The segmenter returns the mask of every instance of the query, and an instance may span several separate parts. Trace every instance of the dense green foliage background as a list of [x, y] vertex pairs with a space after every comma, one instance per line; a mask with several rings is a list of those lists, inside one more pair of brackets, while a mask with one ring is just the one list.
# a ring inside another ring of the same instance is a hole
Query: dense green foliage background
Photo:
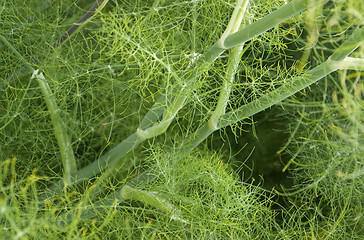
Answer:
[[[363, 72], [358, 70], [339, 70], [274, 106], [225, 128], [217, 130], [187, 155], [184, 151], [184, 141], [208, 120], [216, 106], [229, 59], [229, 51], [224, 52], [212, 65], [192, 68], [194, 61], [217, 41], [225, 30], [235, 6], [234, 0], [149, 1], [129, 0], [110, 0], [103, 9], [64, 42], [59, 43], [60, 38], [95, 2], [80, 0], [45, 1], [39, 0], [1, 0], [0, 5], [0, 33], [33, 67], [43, 72], [58, 106], [58, 113], [71, 142], [78, 168], [82, 168], [93, 162], [135, 132], [144, 116], [162, 94], [174, 88], [183, 89], [185, 78], [201, 70], [202, 74], [191, 86], [191, 93], [165, 133], [147, 140], [124, 156], [122, 161], [104, 177], [101, 173], [72, 186], [61, 188], [46, 200], [42, 194], [63, 176], [63, 168], [59, 148], [44, 96], [30, 71], [6, 44], [0, 43], [0, 239], [290, 239], [362, 239], [364, 235], [363, 195], [364, 189], [364, 93]], [[290, 19], [245, 43], [227, 106], [227, 112], [253, 101], [285, 84], [287, 79], [300, 75], [324, 62], [344, 41], [363, 25], [364, 2], [355, 0], [328, 1]], [[246, 26], [284, 5], [284, 0], [251, 0], [241, 23]], [[145, 172], [154, 176], [140, 179], [133, 185], [138, 191], [122, 187]], [[362, 44], [349, 56], [364, 59]], [[110, 198], [104, 197], [117, 192]]]

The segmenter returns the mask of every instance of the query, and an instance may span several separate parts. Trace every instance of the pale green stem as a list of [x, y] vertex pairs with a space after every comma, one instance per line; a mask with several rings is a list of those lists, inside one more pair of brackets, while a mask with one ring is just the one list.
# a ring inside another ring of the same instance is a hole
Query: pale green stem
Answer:
[[31, 78], [36, 79], [38, 83], [44, 97], [51, 119], [54, 128], [54, 132], [60, 149], [60, 152], [63, 163], [64, 179], [65, 183], [69, 184], [72, 180], [71, 177], [73, 173], [77, 171], [77, 166], [72, 147], [71, 141], [63, 124], [63, 121], [59, 115], [60, 111], [49, 85], [44, 77], [43, 73], [39, 73], [39, 70], [35, 70]]
[[278, 103], [308, 86], [329, 74], [337, 69], [333, 63], [329, 59], [326, 62], [311, 70], [307, 72], [307, 76], [300, 76], [292, 79], [280, 87], [273, 91], [237, 109], [223, 115], [219, 121], [218, 128], [222, 128], [233, 124], [244, 119], [249, 117], [270, 107]]
[[238, 0], [235, 7], [234, 11], [231, 18], [225, 31], [222, 35], [218, 42], [219, 47], [225, 49], [224, 42], [227, 37], [233, 33], [235, 33], [239, 28], [245, 13], [249, 0]]
[[127, 199], [140, 201], [155, 208], [159, 210], [167, 213], [171, 215], [171, 219], [185, 222], [187, 221], [182, 218], [181, 217], [181, 211], [174, 206], [161, 196], [158, 196], [158, 193], [141, 190], [137, 188], [133, 187], [129, 185], [124, 185], [120, 191], [120, 196], [122, 199], [129, 200]]
[[[179, 94], [175, 101], [173, 101], [171, 107], [167, 110], [164, 113], [163, 118], [160, 122], [155, 124], [151, 127], [150, 127], [145, 130], [141, 129], [143, 128], [138, 128], [136, 133], [139, 138], [143, 139], [147, 139], [161, 134], [166, 131], [169, 126], [178, 112], [183, 106], [187, 97], [186, 94]], [[179, 90], [182, 92], [187, 91], [187, 89], [183, 87]]]
[[347, 64], [351, 61], [355, 64], [354, 62], [359, 63], [360, 66], [361, 57], [359, 61], [349, 60], [354, 58], [347, 58], [347, 56], [353, 52], [359, 46], [364, 44], [364, 27], [361, 27], [356, 30], [348, 40], [347, 40], [337, 49], [335, 51], [329, 58], [329, 60], [336, 61], [338, 62], [343, 60], [346, 58], [348, 59], [342, 63]]
[[37, 81], [42, 93], [44, 98], [50, 115], [54, 130], [55, 135], [60, 151], [62, 162], [63, 163], [64, 179], [65, 183], [69, 184], [71, 181], [71, 176], [77, 169], [77, 165], [74, 156], [71, 142], [66, 130], [63, 124], [63, 121], [59, 115], [60, 111], [56, 101], [52, 92], [43, 74], [33, 68], [30, 64], [2, 35], [0, 35], [0, 40], [4, 42], [29, 70], [33, 72], [31, 79], [35, 78]]
[[[225, 39], [228, 35], [232, 33], [237, 31], [239, 27], [243, 17], [245, 11], [248, 4], [249, 0], [238, 0], [232, 16], [228, 25], [225, 31], [219, 41], [212, 47], [199, 59], [195, 63], [193, 69], [198, 69], [194, 75], [187, 76], [187, 83], [179, 90], [179, 94], [175, 99], [170, 105], [164, 114], [163, 118], [160, 122], [155, 124], [151, 127], [144, 130], [140, 128], [137, 129], [137, 134], [140, 138], [145, 139], [154, 137], [159, 135], [165, 132], [168, 128], [171, 123], [174, 119], [178, 112], [185, 104], [187, 98], [189, 94], [192, 90], [190, 86], [202, 74], [205, 69], [213, 63], [216, 59], [224, 50], [222, 46]], [[227, 91], [228, 86], [225, 87], [226, 91], [225, 95], [229, 95], [229, 91]], [[224, 108], [223, 106], [219, 106], [219, 109]], [[232, 85], [230, 84], [224, 84], [227, 85]]]
[[[226, 75], [224, 78], [217, 105], [209, 120], [209, 126], [213, 129], [217, 129], [217, 123], [221, 115], [225, 113], [225, 110], [228, 102], [232, 86], [235, 78], [236, 72], [240, 62], [243, 48], [243, 44], [232, 49], [229, 55]], [[240, 0], [237, 5], [234, 11], [235, 18], [230, 20], [229, 26], [223, 36], [220, 40], [223, 43], [226, 37], [231, 34], [236, 32], [239, 28], [245, 13], [249, 0], [247, 0], [242, 3], [242, 0]]]
[[[307, 73], [308, 74], [307, 79], [302, 78], [295, 78], [285, 85], [266, 95], [231, 112], [222, 115], [217, 127], [219, 129], [236, 123], [254, 115], [278, 103], [313, 83], [326, 76], [330, 73], [338, 69], [339, 62], [337, 63], [330, 64], [331, 61], [327, 61]], [[184, 141], [182, 145], [181, 153], [187, 154], [196, 147], [212, 133], [216, 130], [210, 127], [210, 124], [206, 123]]]
[[[160, 194], [156, 192], [145, 191], [135, 187], [129, 184], [125, 184], [120, 190], [110, 194], [102, 199], [93, 204], [92, 208], [85, 210], [81, 213], [81, 219], [89, 219], [95, 217], [97, 211], [101, 211], [105, 210], [105, 206], [116, 207], [118, 203], [128, 200], [134, 200], [139, 201], [145, 204], [153, 207], [157, 209], [170, 215], [170, 219], [173, 220], [185, 223], [188, 222], [180, 216], [182, 215], [181, 210], [180, 210], [172, 204], [170, 203]], [[60, 224], [62, 225], [69, 224], [74, 218], [75, 213], [67, 213], [61, 217]]]

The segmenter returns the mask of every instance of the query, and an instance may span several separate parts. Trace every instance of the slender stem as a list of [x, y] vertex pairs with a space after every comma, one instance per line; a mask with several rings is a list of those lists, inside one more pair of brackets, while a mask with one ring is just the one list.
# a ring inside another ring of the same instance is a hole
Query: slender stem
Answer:
[[64, 42], [65, 41], [73, 34], [88, 23], [96, 13], [100, 11], [105, 7], [108, 2], [108, 0], [97, 0], [97, 1], [81, 18], [73, 25], [68, 29], [67, 30], [65, 34], [63, 34], [56, 44], [58, 43], [59, 44]]
[[[227, 36], [233, 32], [236, 32], [239, 27], [245, 12], [247, 6], [250, 0], [238, 0], [232, 16], [228, 25], [228, 26], [219, 41], [210, 48], [198, 59], [194, 63], [191, 69], [197, 70], [192, 73], [194, 74], [189, 73], [189, 75], [185, 76], [186, 82], [182, 87], [177, 93], [178, 95], [165, 112], [162, 120], [158, 123], [149, 128], [144, 130], [139, 128], [137, 131], [138, 137], [145, 139], [154, 137], [161, 134], [166, 131], [169, 126], [177, 114], [180, 109], [184, 106], [187, 98], [192, 90], [191, 86], [197, 79], [224, 51], [223, 42]], [[222, 107], [220, 105], [219, 109]]]
[[[122, 161], [126, 161], [123, 158], [126, 154], [137, 147], [144, 139], [139, 138], [136, 133], [134, 133], [96, 160], [83, 168], [72, 174], [72, 182], [68, 185], [73, 185], [81, 182], [89, 178], [94, 176], [104, 170], [110, 167], [113, 167], [117, 165], [122, 165]], [[142, 120], [140, 124], [139, 128], [146, 128], [152, 125], [158, 120], [163, 113], [165, 107], [163, 103], [165, 100], [165, 95], [162, 95], [148, 112]], [[49, 189], [38, 197], [42, 200], [55, 195], [53, 193], [60, 193], [65, 185], [63, 181], [58, 181], [48, 188]]]
[[181, 218], [181, 211], [174, 206], [161, 196], [158, 196], [158, 193], [150, 192], [139, 189], [126, 184], [120, 191], [120, 195], [122, 199], [128, 200], [128, 199], [140, 201], [153, 207], [161, 211], [171, 214], [171, 219], [186, 222], [185, 220]]
[[29, 71], [34, 72], [35, 70], [25, 58], [20, 54], [6, 38], [2, 35], [0, 35], [0, 40], [12, 51], [15, 55], [25, 66]]
[[[170, 219], [185, 223], [188, 222], [180, 216], [182, 215], [181, 210], [180, 210], [172, 204], [160, 194], [153, 192], [142, 190], [133, 186], [129, 184], [125, 184], [120, 190], [110, 194], [93, 204], [92, 208], [82, 211], [81, 215], [80, 215], [82, 219], [89, 219], [95, 217], [98, 211], [105, 210], [105, 206], [115, 207], [121, 202], [128, 200], [134, 200], [139, 201], [145, 204], [153, 207], [157, 209], [170, 215]], [[65, 225], [70, 223], [74, 217], [75, 213], [67, 213], [60, 217], [59, 225]]]
[[33, 72], [31, 79], [35, 78], [37, 81], [42, 93], [48, 109], [51, 119], [54, 130], [55, 135], [60, 151], [62, 161], [63, 165], [64, 176], [64, 180], [67, 184], [71, 182], [71, 175], [77, 170], [77, 166], [73, 151], [71, 142], [66, 130], [63, 124], [63, 121], [60, 116], [60, 110], [52, 92], [43, 74], [39, 73], [39, 69], [35, 70], [30, 64], [2, 35], [0, 35], [0, 40], [5, 43], [29, 70]]
[[249, 0], [237, 0], [237, 2], [234, 11], [227, 27], [221, 37], [218, 43], [221, 48], [225, 48], [224, 43], [225, 39], [231, 34], [237, 31], [238, 30], [244, 15], [247, 6], [249, 2]]
[[[226, 108], [229, 98], [232, 86], [235, 79], [236, 72], [240, 62], [243, 48], [244, 44], [233, 48], [229, 55], [227, 69], [226, 74], [224, 78], [217, 105], [209, 120], [209, 124], [212, 129], [217, 129], [217, 123], [221, 115], [225, 113]], [[238, 31], [245, 13], [249, 0], [243, 1], [245, 2], [239, 1], [235, 9], [236, 11], [236, 18], [228, 24], [231, 25], [228, 29], [231, 32], [228, 32], [229, 35], [235, 32]], [[223, 37], [219, 40], [225, 41], [224, 40], [228, 35]]]
[[278, 103], [310, 85], [334, 71], [337, 70], [330, 61], [326, 61], [326, 62], [311, 70], [307, 72], [307, 76], [305, 77], [300, 76], [292, 79], [291, 80], [275, 90], [245, 105], [222, 116], [217, 127], [222, 128], [231, 125], [262, 111]]
[[[175, 101], [172, 102], [173, 105], [168, 110], [164, 112], [163, 117], [163, 118], [159, 123], [155, 123], [154, 125], [150, 127], [145, 130], [139, 127], [136, 132], [139, 138], [144, 139], [153, 138], [151, 137], [157, 136], [161, 134], [166, 131], [169, 126], [178, 112], [183, 106], [187, 97], [185, 94], [179, 94]], [[185, 91], [184, 87], [183, 89], [182, 87], [181, 92]]]
[[64, 180], [67, 184], [71, 183], [71, 175], [77, 170], [77, 166], [72, 147], [71, 141], [63, 124], [63, 121], [59, 115], [60, 111], [56, 101], [52, 92], [43, 74], [44, 73], [39, 73], [39, 70], [35, 70], [31, 78], [35, 78], [38, 82], [40, 88], [44, 97], [51, 119], [53, 125], [54, 131], [60, 150], [61, 158], [62, 158], [64, 175]]
[[[298, 71], [302, 71], [306, 64], [311, 53], [311, 51], [316, 44], [318, 40], [320, 35], [319, 34], [321, 28], [322, 22], [321, 20], [316, 17], [322, 15], [323, 9], [320, 5], [311, 8], [306, 11], [305, 16], [306, 21], [305, 22], [305, 29], [308, 33], [307, 37], [306, 38], [307, 45], [300, 59], [296, 68]], [[308, 0], [312, 2], [317, 0]], [[327, 0], [318, 0], [321, 1], [322, 2]]]
[[[134, 133], [103, 155], [97, 160], [76, 172], [74, 175], [75, 178], [73, 184], [82, 181], [99, 173], [110, 166], [117, 163], [120, 164], [121, 159], [129, 152], [133, 149], [137, 147], [144, 139], [140, 138], [136, 133]], [[162, 114], [164, 110], [165, 106], [162, 104], [165, 99], [165, 95], [162, 95], [148, 112], [142, 120], [139, 128], [143, 128], [148, 127], [157, 121]]]

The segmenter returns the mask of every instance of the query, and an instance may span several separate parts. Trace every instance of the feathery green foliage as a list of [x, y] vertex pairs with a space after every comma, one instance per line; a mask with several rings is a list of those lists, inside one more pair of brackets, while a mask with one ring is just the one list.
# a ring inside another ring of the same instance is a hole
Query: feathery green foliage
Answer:
[[0, 236], [5, 239], [288, 239], [362, 239], [364, 235], [363, 195], [364, 189], [364, 84], [363, 80], [364, 60], [364, 2], [354, 0], [341, 1], [309, 0], [189, 0], [185, 1], [71, 0], [4, 0], [0, 4]]

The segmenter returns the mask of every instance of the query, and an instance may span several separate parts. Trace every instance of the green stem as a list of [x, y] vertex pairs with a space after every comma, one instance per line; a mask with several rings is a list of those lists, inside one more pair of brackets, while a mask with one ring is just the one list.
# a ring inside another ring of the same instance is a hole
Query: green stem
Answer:
[[[306, 64], [311, 53], [311, 51], [316, 44], [319, 38], [319, 34], [321, 27], [322, 23], [323, 22], [316, 18], [322, 15], [323, 9], [320, 5], [320, 4], [307, 10], [305, 14], [305, 29], [308, 33], [307, 37], [306, 38], [306, 46], [304, 51], [298, 63], [297, 68], [296, 66], [297, 71], [302, 71]], [[318, 0], [318, 1], [322, 2], [327, 0]], [[317, 0], [309, 0], [312, 2], [317, 1]]]
[[[221, 115], [225, 113], [226, 108], [229, 98], [232, 86], [235, 79], [236, 72], [240, 62], [243, 48], [243, 44], [232, 49], [229, 55], [227, 68], [226, 75], [224, 78], [217, 105], [215, 109], [210, 118], [208, 123], [212, 129], [217, 129], [217, 124], [219, 119]], [[234, 12], [235, 18], [232, 18], [233, 21], [230, 22], [226, 32], [221, 39], [222, 44], [227, 36], [237, 31], [238, 31], [245, 13], [249, 0], [246, 0], [243, 2], [239, 0]]]
[[120, 190], [120, 195], [121, 199], [123, 199], [128, 200], [128, 199], [140, 201], [157, 209], [163, 212], [165, 212], [171, 215], [171, 219], [180, 221], [185, 222], [187, 222], [180, 217], [181, 211], [174, 206], [161, 196], [158, 196], [158, 193], [145, 191], [131, 186], [127, 184]]
[[193, 89], [191, 86], [206, 69], [226, 50], [221, 46], [226, 37], [233, 32], [237, 31], [238, 27], [239, 27], [243, 17], [245, 11], [248, 4], [249, 0], [238, 0], [232, 16], [228, 25], [228, 26], [219, 41], [206, 51], [200, 58], [196, 60], [191, 68], [195, 70], [193, 73], [190, 73], [184, 77], [186, 79], [186, 83], [179, 89], [177, 97], [172, 102], [164, 113], [163, 118], [160, 122], [155, 124], [151, 127], [144, 130], [139, 128], [137, 131], [138, 137], [145, 139], [154, 137], [159, 135], [165, 132], [179, 111], [185, 104], [187, 98]]
[[224, 42], [229, 35], [236, 32], [239, 28], [245, 12], [248, 4], [249, 2], [249, 0], [238, 0], [235, 7], [234, 11], [227, 27], [225, 31], [222, 35], [218, 43], [221, 48], [225, 48], [224, 43]]
[[31, 79], [35, 78], [37, 81], [42, 93], [44, 98], [50, 115], [54, 130], [55, 135], [60, 151], [62, 161], [63, 165], [64, 175], [64, 180], [68, 185], [71, 181], [71, 176], [77, 169], [77, 167], [73, 152], [71, 141], [63, 124], [63, 121], [59, 115], [60, 111], [56, 101], [52, 92], [43, 74], [39, 73], [39, 69], [35, 70], [25, 58], [0, 34], [0, 39], [5, 45], [9, 47], [16, 57], [18, 57], [28, 70], [33, 72]]
[[[284, 85], [272, 92], [265, 95], [260, 98], [226, 114], [222, 115], [220, 120], [217, 125], [218, 129], [234, 124], [270, 107], [293, 95], [299, 91], [318, 81], [332, 72], [342, 68], [347, 67], [351, 69], [362, 68], [362, 59], [355, 59], [347, 57], [340, 61], [333, 61], [329, 59], [325, 62], [306, 73], [305, 76], [296, 77], [290, 80]], [[182, 151], [185, 155], [197, 146], [211, 134], [216, 130], [210, 126], [210, 124], [206, 123], [193, 134], [184, 141]], [[362, 29], [358, 30], [344, 43], [336, 50], [333, 56], [335, 56], [336, 51], [341, 53], [345, 50], [347, 55], [356, 49], [361, 43], [357, 38], [364, 33], [364, 28]], [[347, 49], [349, 45], [351, 49]]]
[[[181, 217], [181, 211], [176, 207], [170, 203], [160, 194], [153, 192], [142, 190], [133, 186], [129, 184], [125, 184], [120, 190], [110, 194], [92, 205], [92, 208], [82, 211], [80, 217], [83, 219], [89, 219], [94, 217], [97, 215], [97, 211], [104, 211], [106, 206], [116, 207], [119, 203], [125, 201], [130, 200], [134, 200], [139, 201], [145, 204], [153, 207], [157, 209], [170, 215], [170, 219], [185, 223], [188, 222]], [[60, 217], [60, 224], [63, 225], [69, 224], [74, 218], [75, 213], [67, 213]]]
[[338, 64], [337, 68], [341, 70], [353, 70], [364, 71], [364, 59], [358, 58], [347, 57], [338, 63], [341, 63], [339, 64]]
[[350, 54], [358, 47], [364, 44], [364, 27], [360, 27], [362, 28], [357, 28], [351, 36], [338, 48], [335, 51], [329, 58], [330, 60], [335, 61], [339, 61], [343, 60]]
[[245, 105], [222, 116], [218, 124], [218, 128], [222, 128], [231, 125], [262, 111], [278, 103], [310, 85], [334, 71], [337, 70], [329, 60], [324, 63], [313, 69], [307, 72], [307, 76], [301, 76], [291, 79], [291, 80], [275, 90]]
[[47, 82], [42, 73], [38, 73], [40, 70], [35, 70], [31, 78], [35, 78], [37, 81], [44, 97], [51, 119], [53, 125], [54, 131], [60, 150], [61, 157], [63, 164], [64, 180], [67, 184], [71, 183], [71, 174], [77, 171], [77, 166], [72, 147], [71, 141], [63, 124], [63, 121], [59, 115], [60, 111], [50, 87]]
[[[100, 159], [96, 160], [92, 163], [81, 169], [74, 174], [75, 178], [73, 184], [84, 180], [90, 177], [94, 176], [107, 168], [115, 164], [120, 164], [121, 159], [129, 152], [133, 149], [137, 147], [144, 139], [140, 138], [136, 133], [135, 132], [116, 146], [100, 157]], [[148, 112], [142, 120], [139, 128], [144, 128], [148, 127], [154, 123], [159, 119], [163, 112], [165, 107], [163, 103], [165, 100], [165, 95], [162, 95]]]
[[34, 72], [35, 70], [25, 58], [12, 46], [3, 35], [0, 35], [0, 40], [12, 51], [15, 55], [26, 67], [29, 71]]
[[[98, 159], [71, 175], [72, 181], [69, 185], [73, 185], [81, 182], [87, 179], [96, 175], [102, 171], [110, 167], [119, 166], [123, 164], [121, 161], [126, 161], [123, 158], [126, 154], [137, 147], [144, 139], [139, 138], [135, 132], [116, 146], [103, 155]], [[148, 127], [158, 120], [163, 113], [165, 107], [163, 103], [165, 100], [165, 95], [162, 95], [148, 112], [142, 120], [140, 124], [139, 128], [146, 128]], [[40, 195], [39, 199], [43, 200], [49, 197], [54, 196], [54, 193], [60, 193], [65, 185], [63, 181], [58, 181], [48, 188], [47, 191]]]

